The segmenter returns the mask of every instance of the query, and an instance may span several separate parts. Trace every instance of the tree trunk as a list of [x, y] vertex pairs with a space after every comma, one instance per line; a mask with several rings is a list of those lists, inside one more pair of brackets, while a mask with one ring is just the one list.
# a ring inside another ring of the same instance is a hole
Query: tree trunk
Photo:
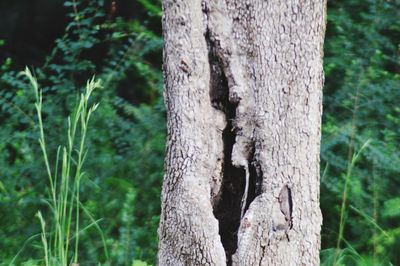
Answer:
[[320, 233], [322, 218], [319, 206], [319, 158], [323, 76], [322, 64], [326, 1], [296, 0], [202, 0], [163, 0], [163, 12], [165, 98], [168, 115], [167, 123], [168, 131], [166, 169], [162, 193], [162, 213], [160, 218], [158, 264], [165, 265], [319, 265]]

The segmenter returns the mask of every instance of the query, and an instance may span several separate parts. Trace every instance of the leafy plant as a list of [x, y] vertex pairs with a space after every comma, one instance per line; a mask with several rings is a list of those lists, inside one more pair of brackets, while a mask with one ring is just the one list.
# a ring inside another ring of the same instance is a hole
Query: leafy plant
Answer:
[[[36, 77], [44, 93], [42, 112], [48, 158], [57, 158], [58, 146], [62, 143], [68, 149], [68, 141], [62, 138], [68, 130], [67, 115], [76, 111], [74, 104], [84, 90], [85, 78], [96, 72], [98, 77], [103, 80], [106, 89], [98, 88], [98, 93], [92, 96], [95, 102], [101, 101], [101, 106], [91, 121], [91, 128], [86, 137], [87, 155], [85, 161], [85, 180], [80, 187], [80, 224], [92, 226], [79, 233], [79, 261], [83, 266], [94, 262], [129, 263], [142, 260], [154, 265], [157, 242], [156, 233], [160, 208], [159, 196], [162, 177], [165, 131], [165, 113], [162, 98], [161, 51], [162, 45], [158, 15], [149, 14], [142, 5], [141, 18], [109, 17], [107, 2], [94, 0], [84, 1], [64, 1], [70, 20], [63, 35], [55, 41], [55, 46], [42, 65], [35, 67]], [[9, 59], [0, 70], [0, 117], [4, 124], [0, 131], [0, 165], [1, 169], [0, 200], [0, 215], [2, 219], [0, 230], [0, 256], [7, 266], [11, 261], [18, 265], [43, 254], [40, 238], [40, 224], [31, 222], [37, 209], [46, 210], [47, 205], [39, 198], [46, 193], [46, 168], [37, 157], [42, 151], [35, 143], [40, 136], [34, 110], [30, 107], [35, 96], [31, 88], [18, 77], [18, 67]], [[53, 238], [51, 223], [51, 212], [43, 211], [43, 215], [46, 219], [47, 239]], [[99, 237], [96, 220], [90, 217], [101, 217], [103, 237]], [[156, 7], [161, 10], [159, 1], [146, 1]], [[71, 245], [75, 248], [75, 237], [72, 233]], [[58, 155], [62, 159], [63, 148]], [[134, 190], [135, 198], [129, 197]], [[104, 251], [104, 244], [107, 248], [108, 254]], [[75, 136], [80, 138], [80, 130]], [[75, 232], [75, 220], [72, 225]], [[127, 219], [128, 214], [134, 216]]]
[[[400, 156], [398, 148], [400, 146], [398, 112], [396, 99], [400, 96], [398, 86], [400, 77], [398, 73], [399, 65], [399, 21], [392, 19], [398, 15], [399, 5], [398, 1], [363, 1], [351, 0], [349, 1], [328, 1], [328, 19], [324, 60], [326, 78], [324, 92], [324, 110], [322, 132], [321, 160], [323, 172], [321, 182], [321, 207], [324, 218], [324, 224], [322, 230], [322, 241], [323, 251], [321, 255], [322, 262], [326, 264], [327, 254], [331, 254], [330, 265], [397, 265], [400, 261], [398, 250], [400, 246], [398, 231], [399, 217], [385, 217], [385, 202], [396, 197], [399, 184], [397, 178], [400, 172]], [[368, 148], [364, 149], [349, 173], [349, 167], [353, 159], [354, 151], [360, 150], [367, 140], [370, 140]]]

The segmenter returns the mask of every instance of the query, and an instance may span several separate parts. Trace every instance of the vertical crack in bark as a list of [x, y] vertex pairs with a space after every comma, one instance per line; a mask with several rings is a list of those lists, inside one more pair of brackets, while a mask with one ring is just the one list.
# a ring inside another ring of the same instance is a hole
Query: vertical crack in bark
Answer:
[[256, 148], [255, 150], [255, 145], [253, 142], [253, 145], [249, 161], [249, 186], [247, 198], [245, 208], [245, 213], [249, 207], [251, 203], [256, 197], [262, 193], [262, 181], [263, 175], [260, 163], [259, 162], [256, 158], [255, 156]]
[[[210, 69], [210, 77], [209, 92], [211, 104], [214, 108], [223, 112], [226, 118], [226, 126], [222, 133], [223, 145], [223, 158], [221, 175], [222, 177], [222, 182], [220, 190], [213, 203], [213, 209], [214, 215], [219, 223], [219, 232], [222, 244], [225, 250], [227, 265], [232, 265], [232, 255], [237, 251], [238, 237], [238, 232], [241, 220], [251, 203], [261, 192], [262, 174], [260, 165], [255, 156], [256, 150], [254, 142], [251, 145], [249, 154], [245, 164], [238, 166], [233, 164], [232, 157], [233, 148], [235, 144], [238, 128], [236, 125], [236, 110], [240, 101], [229, 98], [230, 90], [227, 75], [225, 68], [229, 65], [229, 58], [225, 58], [226, 54], [221, 51], [219, 39], [215, 39], [214, 34], [207, 24], [205, 34], [205, 39], [207, 44], [209, 65]], [[207, 23], [210, 13], [206, 3], [203, 1], [203, 10], [205, 17]]]
[[205, 35], [208, 51], [208, 57], [210, 69], [210, 98], [212, 106], [217, 109], [220, 110], [226, 114], [227, 121], [230, 122], [235, 118], [235, 110], [238, 104], [233, 104], [229, 102], [229, 92], [228, 83], [225, 75], [223, 70], [222, 63], [219, 59], [215, 46], [211, 40], [210, 31], [207, 27]]
[[207, 42], [208, 52], [208, 57], [210, 68], [210, 98], [211, 104], [214, 108], [224, 112], [226, 119], [226, 126], [222, 133], [223, 143], [223, 154], [224, 158], [222, 168], [222, 183], [221, 188], [213, 209], [214, 215], [219, 222], [219, 232], [226, 255], [227, 265], [232, 265], [232, 255], [236, 252], [238, 239], [237, 235], [241, 219], [249, 207], [251, 202], [261, 193], [262, 176], [261, 167], [255, 157], [255, 144], [252, 145], [247, 167], [239, 166], [241, 167], [234, 166], [232, 162], [232, 153], [235, 142], [237, 130], [235, 125], [237, 102], [231, 102], [229, 99], [229, 88], [226, 75], [224, 71], [223, 64], [210, 35], [209, 28], [204, 35]]
[[224, 157], [221, 175], [223, 180], [218, 199], [214, 206], [214, 215], [219, 222], [219, 232], [223, 246], [225, 250], [228, 265], [232, 264], [231, 258], [237, 248], [237, 232], [240, 224], [241, 214], [241, 202], [245, 186], [245, 169], [233, 166], [232, 161], [232, 151], [236, 136], [234, 125], [237, 103], [231, 103], [229, 100], [229, 89], [227, 80], [223, 70], [222, 63], [217, 55], [216, 48], [211, 40], [209, 30], [207, 30], [205, 36], [209, 52], [208, 56], [210, 68], [210, 99], [213, 107], [225, 113], [227, 123], [225, 128], [222, 133], [223, 143]]
[[292, 222], [292, 218], [293, 206], [292, 195], [291, 186], [292, 185], [288, 184], [281, 189], [279, 196], [280, 209], [285, 218], [285, 224], [281, 225], [277, 225], [281, 227], [277, 229], [283, 229], [287, 234], [287, 231], [291, 229], [293, 225]]

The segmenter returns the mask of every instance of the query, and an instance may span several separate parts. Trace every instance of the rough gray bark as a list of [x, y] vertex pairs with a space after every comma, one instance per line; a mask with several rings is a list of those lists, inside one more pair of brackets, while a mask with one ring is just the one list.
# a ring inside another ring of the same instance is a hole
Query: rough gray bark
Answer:
[[319, 265], [321, 215], [319, 207], [319, 158], [323, 76], [322, 61], [326, 2], [306, 0], [163, 0], [165, 98], [168, 114], [167, 124], [168, 130], [166, 169], [162, 193], [162, 213], [160, 219], [158, 265]]

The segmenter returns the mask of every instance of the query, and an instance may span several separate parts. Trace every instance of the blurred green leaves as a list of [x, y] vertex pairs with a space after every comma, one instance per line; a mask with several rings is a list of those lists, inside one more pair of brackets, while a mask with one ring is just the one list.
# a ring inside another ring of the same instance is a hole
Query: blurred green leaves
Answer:
[[[42, 111], [45, 129], [49, 134], [47, 139], [50, 158], [54, 158], [59, 144], [66, 145], [60, 137], [67, 127], [65, 120], [85, 86], [86, 79], [94, 74], [105, 82], [104, 87], [96, 93], [94, 101], [100, 103], [88, 134], [85, 183], [80, 187], [82, 207], [96, 219], [102, 219], [98, 224], [102, 229], [110, 255], [109, 262], [104, 254], [103, 241], [94, 225], [80, 235], [80, 264], [87, 265], [96, 262], [117, 265], [130, 265], [144, 261], [154, 264], [157, 242], [156, 232], [160, 207], [159, 196], [161, 187], [165, 132], [165, 112], [161, 96], [162, 86], [161, 59], [153, 55], [161, 55], [162, 39], [138, 19], [118, 17], [110, 19], [107, 14], [106, 1], [89, 0], [85, 1], [65, 1], [64, 5], [67, 10], [70, 21], [63, 36], [56, 40], [54, 48], [42, 66], [35, 69], [36, 77], [42, 86], [45, 97]], [[24, 247], [16, 258], [15, 264], [38, 265], [31, 258], [41, 258], [40, 238], [33, 238], [24, 246], [25, 240], [41, 231], [39, 223], [32, 223], [37, 209], [44, 209], [42, 199], [47, 197], [46, 187], [47, 181], [40, 154], [34, 109], [35, 96], [18, 75], [10, 59], [0, 63], [0, 118], [3, 122], [0, 131], [0, 214], [1, 218], [0, 235], [0, 249], [1, 265], [7, 265], [20, 249]], [[158, 17], [149, 14], [147, 21], [159, 25]], [[92, 220], [86, 217], [83, 224], [92, 224]], [[147, 2], [155, 7], [158, 2]]]
[[[399, 55], [398, 45], [400, 41], [398, 13], [400, 1], [380, 1], [370, 0], [364, 1], [350, 0], [348, 1], [328, 1], [328, 20], [325, 44], [325, 75], [323, 127], [321, 154], [321, 170], [327, 166], [321, 186], [321, 206], [324, 217], [324, 225], [322, 229], [322, 247], [328, 251], [337, 239], [339, 210], [336, 206], [341, 200], [344, 182], [342, 178], [349, 161], [349, 156], [354, 150], [358, 150], [367, 139], [371, 139], [370, 145], [363, 153], [353, 171], [349, 184], [348, 199], [351, 206], [346, 215], [346, 228], [344, 234], [342, 265], [396, 265], [400, 263], [400, 256], [395, 250], [400, 249], [400, 239], [398, 233], [400, 221], [394, 199], [398, 197], [400, 166], [400, 130], [398, 106], [398, 100], [400, 96]], [[387, 236], [380, 231], [378, 227], [386, 232]], [[323, 261], [329, 258], [321, 255]], [[356, 261], [349, 258], [357, 256]]]

